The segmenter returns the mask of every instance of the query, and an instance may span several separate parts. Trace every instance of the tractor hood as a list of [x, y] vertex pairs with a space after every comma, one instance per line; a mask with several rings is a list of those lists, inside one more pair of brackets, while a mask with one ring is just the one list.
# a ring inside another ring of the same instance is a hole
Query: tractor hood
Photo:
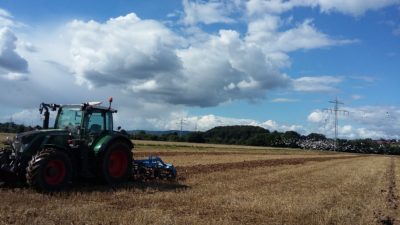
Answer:
[[37, 145], [37, 141], [43, 140], [47, 137], [52, 136], [59, 136], [57, 135], [67, 136], [70, 132], [66, 130], [56, 129], [47, 129], [45, 130], [38, 130], [19, 133], [16, 135], [11, 144], [14, 150], [18, 152], [22, 152], [24, 151], [31, 146], [36, 143]]
[[57, 135], [65, 135], [69, 133], [69, 131], [60, 129], [47, 129], [45, 130], [37, 130], [20, 133], [17, 134], [15, 138], [15, 139], [20, 141], [24, 144], [28, 144], [29, 143], [36, 137], [40, 136]]

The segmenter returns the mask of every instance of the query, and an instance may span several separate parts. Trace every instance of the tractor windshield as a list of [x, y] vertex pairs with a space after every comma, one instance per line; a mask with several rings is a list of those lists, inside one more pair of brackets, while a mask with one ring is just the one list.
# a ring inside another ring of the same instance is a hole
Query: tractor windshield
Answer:
[[55, 129], [65, 129], [73, 131], [80, 128], [77, 127], [80, 127], [82, 118], [82, 112], [80, 108], [81, 107], [62, 107], [64, 108], [60, 108], [60, 109], [57, 116], [55, 124]]

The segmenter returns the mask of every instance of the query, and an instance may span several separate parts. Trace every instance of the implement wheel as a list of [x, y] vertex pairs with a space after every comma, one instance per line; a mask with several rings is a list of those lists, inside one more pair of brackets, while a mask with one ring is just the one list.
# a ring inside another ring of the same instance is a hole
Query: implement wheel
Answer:
[[32, 158], [28, 165], [26, 176], [27, 181], [28, 185], [34, 188], [39, 191], [44, 192], [50, 192], [62, 190], [64, 188], [69, 185], [72, 179], [72, 169], [71, 162], [68, 156], [64, 152], [51, 148], [39, 152]]
[[130, 149], [127, 144], [118, 142], [113, 144], [112, 144], [103, 152], [99, 156], [99, 175], [102, 181], [108, 184], [115, 184], [127, 181], [132, 174], [132, 153]]

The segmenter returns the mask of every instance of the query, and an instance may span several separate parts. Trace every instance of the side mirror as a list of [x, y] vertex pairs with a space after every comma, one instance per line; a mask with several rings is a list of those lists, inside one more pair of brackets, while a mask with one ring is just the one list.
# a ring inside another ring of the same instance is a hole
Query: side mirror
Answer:
[[121, 126], [118, 126], [117, 129], [119, 132], [121, 130]]

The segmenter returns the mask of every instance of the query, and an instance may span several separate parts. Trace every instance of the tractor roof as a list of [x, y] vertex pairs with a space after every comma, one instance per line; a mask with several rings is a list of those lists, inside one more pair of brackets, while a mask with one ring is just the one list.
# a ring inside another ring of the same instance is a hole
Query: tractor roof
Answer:
[[61, 107], [74, 107], [78, 108], [78, 107], [82, 110], [92, 109], [96, 109], [104, 111], [109, 111], [113, 113], [115, 113], [118, 111], [115, 109], [99, 105], [102, 103], [96, 101], [94, 105], [93, 102], [87, 102], [89, 103], [75, 104], [69, 104], [61, 105]]

